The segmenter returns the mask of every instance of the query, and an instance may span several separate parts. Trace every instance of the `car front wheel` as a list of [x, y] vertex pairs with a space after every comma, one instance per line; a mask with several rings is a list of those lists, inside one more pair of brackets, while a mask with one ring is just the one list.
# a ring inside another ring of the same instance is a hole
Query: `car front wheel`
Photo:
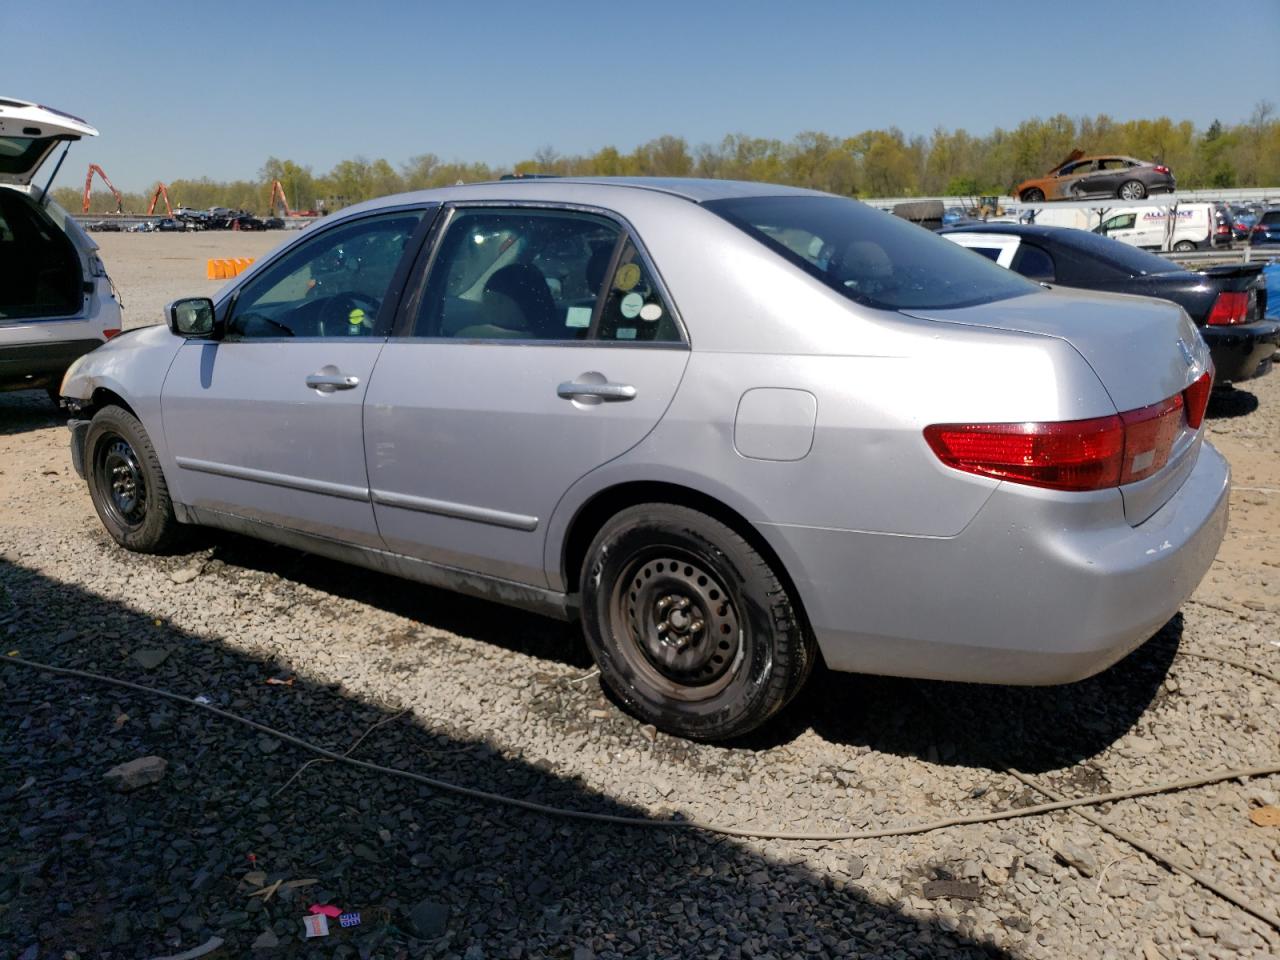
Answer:
[[161, 553], [176, 541], [179, 528], [158, 458], [143, 426], [132, 414], [118, 406], [107, 406], [93, 416], [85, 438], [85, 456], [91, 500], [102, 523], [115, 541], [133, 552]]
[[1033, 188], [1023, 192], [1020, 198], [1023, 202], [1032, 203], [1044, 201], [1045, 197], [1043, 191]]
[[702, 512], [674, 505], [644, 504], [619, 512], [597, 535], [588, 552], [582, 574], [582, 616], [585, 637], [608, 687], [633, 714], [672, 734], [702, 740], [721, 740], [747, 733], [780, 711], [805, 682], [816, 655], [814, 644], [777, 573], [750, 544], [730, 528]]

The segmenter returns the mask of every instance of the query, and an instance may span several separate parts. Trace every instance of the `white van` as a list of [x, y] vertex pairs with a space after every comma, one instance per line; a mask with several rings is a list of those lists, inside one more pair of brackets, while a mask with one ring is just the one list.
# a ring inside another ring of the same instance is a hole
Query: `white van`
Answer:
[[[1118, 208], [1107, 211], [1101, 222], [1093, 231], [1141, 248], [1153, 250], [1170, 250], [1184, 252], [1211, 248], [1213, 244], [1215, 221], [1213, 205], [1209, 203], [1183, 203], [1173, 207], [1153, 206]], [[1170, 217], [1175, 218], [1171, 228]]]

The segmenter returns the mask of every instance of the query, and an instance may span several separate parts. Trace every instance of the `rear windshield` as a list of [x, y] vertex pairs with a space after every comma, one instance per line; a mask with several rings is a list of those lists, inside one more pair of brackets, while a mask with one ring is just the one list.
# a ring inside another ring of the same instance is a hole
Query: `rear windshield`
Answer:
[[856, 302], [881, 309], [898, 310], [956, 308], [1011, 298], [1039, 290], [1038, 286], [917, 225], [845, 198], [814, 196], [721, 199], [703, 204], [799, 267]]
[[54, 141], [48, 138], [13, 137], [0, 137], [0, 174], [11, 175], [22, 175], [33, 169], [51, 148]]
[[1107, 262], [1133, 276], [1152, 275], [1177, 272], [1183, 269], [1171, 261], [1118, 240], [1081, 230], [1064, 228], [1055, 232], [1055, 240], [1087, 255]]

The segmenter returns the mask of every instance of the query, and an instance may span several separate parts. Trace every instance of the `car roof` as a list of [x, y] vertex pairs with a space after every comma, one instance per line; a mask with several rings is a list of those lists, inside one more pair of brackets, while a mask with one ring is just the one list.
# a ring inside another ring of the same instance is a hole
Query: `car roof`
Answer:
[[723, 199], [772, 196], [799, 196], [828, 197], [833, 195], [814, 190], [760, 182], [688, 178], [643, 177], [532, 177], [467, 183], [381, 197], [344, 208], [336, 214], [337, 218], [394, 206], [428, 202], [505, 201], [524, 201], [558, 203], [599, 203], [603, 206], [627, 205], [631, 202], [643, 202], [644, 194], [674, 197], [697, 203]]

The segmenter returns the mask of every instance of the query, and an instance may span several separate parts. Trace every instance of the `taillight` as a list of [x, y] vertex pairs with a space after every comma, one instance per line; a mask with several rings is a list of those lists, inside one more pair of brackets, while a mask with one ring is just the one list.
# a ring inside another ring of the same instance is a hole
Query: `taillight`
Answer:
[[927, 444], [945, 465], [968, 473], [1057, 490], [1084, 491], [1105, 489], [1144, 480], [1164, 467], [1185, 424], [1195, 430], [1202, 424], [1212, 382], [1212, 372], [1206, 373], [1181, 392], [1159, 403], [1117, 415], [1075, 421], [931, 425], [923, 430]]
[[1042, 423], [948, 424], [927, 426], [923, 435], [933, 451], [946, 465], [970, 473], [1060, 490], [1079, 491], [1100, 489], [1118, 485], [1121, 473], [1124, 443], [1124, 425], [1118, 415], [1084, 420]]
[[1205, 373], [1184, 390], [1182, 395], [1185, 402], [1187, 424], [1193, 429], [1198, 429], [1203, 421], [1209, 400], [1212, 386], [1213, 370]]
[[1167, 166], [1161, 165], [1156, 165], [1154, 168], [1155, 172], [1163, 174], [1168, 174], [1172, 171]]
[[1248, 292], [1225, 292], [1218, 295], [1207, 318], [1208, 325], [1232, 325], [1246, 323], [1248, 311]]
[[1181, 393], [1159, 403], [1119, 415], [1124, 427], [1124, 463], [1119, 482], [1122, 485], [1140, 480], [1157, 472], [1166, 464], [1173, 445], [1184, 424], [1184, 399]]
[[1226, 234], [1230, 232], [1230, 228], [1225, 224], [1219, 224], [1216, 230], [1217, 234], [1221, 235]]
[[119, 334], [122, 330], [119, 328], [108, 328], [103, 330], [104, 339], [108, 340]]

